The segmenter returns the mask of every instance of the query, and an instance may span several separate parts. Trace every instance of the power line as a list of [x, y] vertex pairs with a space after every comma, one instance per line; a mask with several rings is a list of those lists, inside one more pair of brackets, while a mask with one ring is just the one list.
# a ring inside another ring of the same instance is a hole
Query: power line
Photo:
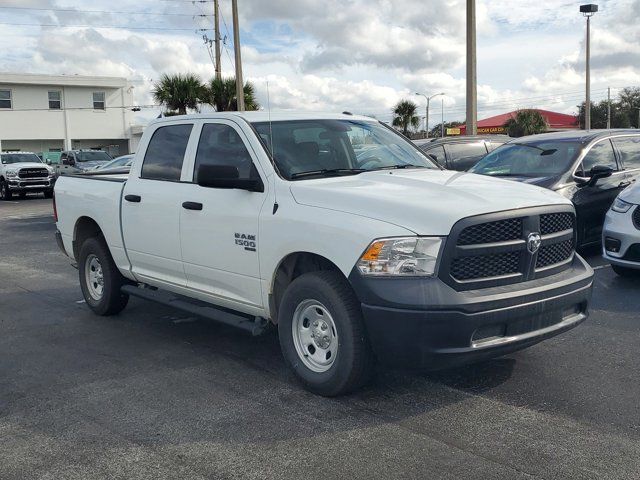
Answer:
[[[51, 28], [83, 28], [106, 29], [115, 29], [138, 30], [152, 30], [175, 31], [193, 31], [195, 30], [192, 28], [156, 27], [136, 27], [117, 25], [86, 25], [54, 24], [32, 23], [24, 23], [0, 22], [0, 25], [17, 26], [25, 26]], [[208, 31], [213, 30], [210, 28], [199, 28], [195, 31]]]
[[198, 17], [208, 17], [212, 15], [201, 14], [193, 15], [181, 13], [171, 13], [161, 12], [157, 13], [153, 12], [115, 11], [95, 10], [62, 9], [64, 8], [42, 8], [28, 7], [6, 6], [0, 6], [0, 9], [22, 10], [37, 11], [45, 11], [73, 13], [86, 13], [109, 14], [145, 15], [152, 16], [168, 16], [191, 17], [197, 16]]

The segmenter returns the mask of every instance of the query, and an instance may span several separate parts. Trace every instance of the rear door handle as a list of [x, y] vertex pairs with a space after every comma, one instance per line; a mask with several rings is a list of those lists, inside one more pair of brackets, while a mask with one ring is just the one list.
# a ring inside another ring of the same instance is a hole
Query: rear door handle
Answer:
[[203, 205], [202, 203], [187, 201], [182, 203], [182, 207], [188, 210], [201, 210], [203, 209]]
[[129, 202], [140, 203], [141, 201], [141, 196], [138, 195], [128, 194], [124, 196], [125, 200]]

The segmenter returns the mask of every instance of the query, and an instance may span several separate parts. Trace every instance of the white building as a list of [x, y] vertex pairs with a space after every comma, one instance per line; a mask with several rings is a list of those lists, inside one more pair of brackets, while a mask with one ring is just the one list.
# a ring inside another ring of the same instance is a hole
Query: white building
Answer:
[[75, 75], [63, 76], [0, 73], [0, 151], [56, 151], [76, 149], [104, 149], [114, 156], [135, 152], [143, 128], [132, 124], [133, 88], [125, 78], [79, 76]]

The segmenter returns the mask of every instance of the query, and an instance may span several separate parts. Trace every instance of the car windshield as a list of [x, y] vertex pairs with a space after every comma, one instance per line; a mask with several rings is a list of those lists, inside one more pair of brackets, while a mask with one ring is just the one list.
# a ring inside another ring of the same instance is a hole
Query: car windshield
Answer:
[[119, 157], [113, 160], [106, 164], [101, 168], [105, 169], [116, 168], [125, 166], [129, 166], [133, 158], [133, 156], [127, 156], [129, 155], [125, 156]]
[[84, 151], [76, 153], [76, 161], [81, 162], [106, 161], [110, 161], [111, 157], [105, 152], [101, 151]]
[[410, 142], [394, 131], [375, 121], [343, 120], [297, 120], [293, 121], [262, 122], [253, 124], [265, 145], [271, 152], [281, 174], [287, 179], [310, 178], [316, 176], [332, 176], [356, 174], [371, 170], [405, 168], [424, 168], [437, 169], [438, 167]]
[[10, 153], [8, 154], [2, 154], [0, 157], [2, 164], [26, 163], [27, 162], [38, 163], [42, 163], [42, 161], [36, 154], [28, 153]]
[[468, 171], [468, 172], [494, 176], [542, 177], [558, 175], [569, 170], [571, 165], [581, 149], [581, 143], [573, 141], [537, 141], [522, 143], [516, 142], [503, 145], [487, 155]]

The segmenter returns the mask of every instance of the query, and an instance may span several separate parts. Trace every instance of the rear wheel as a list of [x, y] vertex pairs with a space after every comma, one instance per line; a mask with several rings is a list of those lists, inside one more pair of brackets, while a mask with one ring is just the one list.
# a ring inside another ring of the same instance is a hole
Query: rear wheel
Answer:
[[121, 287], [128, 282], [119, 272], [103, 239], [99, 238], [89, 238], [82, 244], [78, 261], [80, 284], [86, 303], [96, 314], [105, 316], [117, 314], [127, 305], [129, 297], [121, 292]]
[[10, 200], [12, 197], [11, 191], [9, 189], [7, 182], [4, 180], [0, 180], [0, 200]]
[[365, 331], [360, 306], [349, 284], [339, 273], [330, 271], [321, 271], [303, 274], [292, 282], [287, 288], [283, 296], [278, 315], [278, 327], [281, 349], [287, 363], [308, 390], [324, 396], [335, 396], [350, 392], [366, 383], [370, 377], [374, 366], [374, 358]]
[[612, 265], [612, 268], [617, 275], [625, 277], [634, 278], [640, 278], [640, 269], [634, 269], [626, 267], [616, 265]]

